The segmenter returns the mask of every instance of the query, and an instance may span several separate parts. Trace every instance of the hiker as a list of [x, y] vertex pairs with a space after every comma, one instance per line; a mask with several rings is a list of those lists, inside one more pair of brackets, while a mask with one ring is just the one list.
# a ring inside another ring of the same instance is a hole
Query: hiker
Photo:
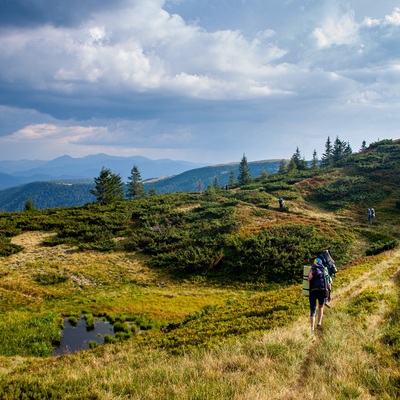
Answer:
[[368, 220], [369, 224], [372, 224], [372, 221], [375, 216], [375, 212], [374, 208], [368, 208], [367, 212], [368, 216]]
[[325, 304], [329, 309], [331, 305], [327, 304], [331, 301], [331, 291], [333, 283], [333, 279], [335, 275], [338, 271], [334, 261], [329, 252], [329, 250], [323, 250], [319, 256], [318, 256], [321, 260], [323, 265], [324, 265], [329, 276], [328, 279], [329, 285], [330, 283], [329, 294], [327, 300], [326, 300]]
[[318, 303], [317, 328], [318, 329], [322, 328], [321, 327], [323, 315], [323, 308], [326, 301], [329, 296], [332, 281], [326, 268], [323, 264], [321, 258], [316, 258], [308, 276], [308, 280], [310, 283], [309, 295], [310, 311], [310, 319], [311, 331], [314, 331], [315, 321], [316, 316], [317, 312], [317, 301]]
[[278, 199], [280, 209], [282, 209], [284, 205], [284, 201], [282, 197], [280, 197], [279, 200]]

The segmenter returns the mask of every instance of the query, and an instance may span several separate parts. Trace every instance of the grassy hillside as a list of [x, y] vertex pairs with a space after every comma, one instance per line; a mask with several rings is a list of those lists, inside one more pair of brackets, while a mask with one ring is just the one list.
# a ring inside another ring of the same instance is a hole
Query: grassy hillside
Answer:
[[[199, 181], [203, 182], [202, 183], [205, 190], [208, 185], [213, 185], [216, 178], [220, 187], [223, 187], [229, 183], [231, 173], [233, 172], [235, 177], [237, 177], [239, 173], [239, 162], [235, 163], [216, 165], [194, 169], [182, 173], [176, 176], [153, 180], [145, 181], [145, 185], [147, 189], [153, 188], [158, 193], [185, 192], [199, 192]], [[253, 178], [259, 176], [263, 173], [272, 174], [276, 173], [279, 169], [280, 160], [268, 160], [264, 161], [248, 162], [250, 174]]]
[[[167, 194], [106, 206], [92, 205], [72, 208], [0, 214], [0, 313], [0, 397], [11, 399], [29, 398], [92, 399], [271, 399], [318, 398], [397, 399], [400, 394], [399, 356], [400, 352], [399, 288], [400, 254], [397, 244], [400, 226], [399, 185], [393, 184], [399, 175], [399, 143], [384, 141], [371, 146], [365, 153], [354, 155], [335, 168], [319, 168], [255, 178], [249, 185], [225, 191], [210, 190], [202, 194]], [[323, 331], [316, 336], [309, 334], [307, 298], [301, 295], [302, 266], [310, 263], [322, 248], [329, 248], [339, 268], [334, 284], [332, 308], [326, 310]], [[82, 314], [103, 317], [121, 329], [113, 343], [71, 355], [50, 357], [53, 346], [59, 338], [62, 316], [78, 316]], [[373, 206], [377, 213], [372, 225], [367, 224], [366, 208]], [[284, 210], [279, 209], [277, 200], [282, 195], [286, 201]]]

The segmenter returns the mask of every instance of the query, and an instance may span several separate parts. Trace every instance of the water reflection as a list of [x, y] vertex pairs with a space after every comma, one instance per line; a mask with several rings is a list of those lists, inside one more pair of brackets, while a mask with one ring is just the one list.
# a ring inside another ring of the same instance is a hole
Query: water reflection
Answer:
[[114, 336], [113, 326], [109, 322], [98, 319], [95, 319], [94, 328], [87, 329], [85, 319], [81, 317], [76, 325], [72, 325], [66, 317], [64, 320], [64, 328], [62, 332], [61, 344], [53, 350], [52, 355], [55, 356], [65, 354], [71, 354], [83, 350], [89, 349], [89, 341], [95, 341], [100, 345], [104, 344], [104, 335], [107, 334]]

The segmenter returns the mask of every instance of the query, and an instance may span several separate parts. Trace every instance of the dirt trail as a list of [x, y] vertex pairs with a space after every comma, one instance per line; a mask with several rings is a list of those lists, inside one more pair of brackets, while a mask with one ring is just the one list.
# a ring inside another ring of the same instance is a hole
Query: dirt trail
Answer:
[[[275, 397], [275, 399], [296, 400], [300, 398], [312, 399], [317, 398], [310, 394], [308, 389], [304, 384], [309, 380], [315, 379], [316, 371], [324, 367], [321, 364], [321, 354], [325, 351], [323, 347], [327, 345], [324, 341], [324, 336], [329, 333], [323, 328], [322, 332], [318, 332], [314, 335], [310, 333], [308, 315], [299, 319], [295, 324], [288, 328], [284, 328], [286, 334], [290, 331], [294, 338], [299, 332], [298, 324], [303, 324], [304, 327], [300, 333], [309, 338], [309, 343], [306, 349], [306, 353], [299, 370], [299, 374], [296, 381], [288, 385], [283, 395]], [[369, 271], [363, 274], [353, 281], [340, 288], [335, 291], [335, 295], [331, 310], [325, 310], [325, 314], [324, 319], [331, 318], [335, 318], [336, 308], [344, 305], [363, 291], [368, 288], [380, 286], [381, 291], [388, 292], [392, 292], [396, 291], [394, 279], [382, 279], [382, 275], [390, 268], [397, 265], [397, 272], [393, 275], [400, 274], [400, 248], [387, 252], [388, 258], [372, 267]], [[350, 348], [355, 345], [353, 342], [347, 346], [345, 342], [342, 346]], [[366, 395], [366, 398], [373, 398]]]

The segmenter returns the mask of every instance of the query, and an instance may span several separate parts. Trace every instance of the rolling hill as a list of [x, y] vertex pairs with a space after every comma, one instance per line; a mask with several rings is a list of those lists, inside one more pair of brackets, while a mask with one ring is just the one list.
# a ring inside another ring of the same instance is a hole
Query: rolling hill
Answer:
[[[80, 206], [95, 201], [94, 196], [89, 192], [94, 186], [94, 177], [98, 175], [100, 170], [92, 171], [95, 174], [89, 179], [68, 179], [52, 181], [39, 181], [0, 190], [0, 211], [19, 211], [23, 210], [27, 199], [31, 199], [36, 209], [42, 209], [54, 207], [59, 207]], [[199, 190], [198, 185], [199, 181], [203, 182], [204, 189], [217, 178], [220, 185], [225, 186], [228, 182], [231, 171], [238, 175], [239, 162], [231, 164], [210, 166], [192, 169], [173, 176], [163, 178], [144, 181], [145, 186], [147, 190], [153, 189], [158, 193], [187, 192], [196, 192]], [[275, 160], [266, 160], [268, 161], [249, 162], [249, 168], [252, 176], [258, 176], [264, 171], [269, 174], [277, 172], [279, 168], [279, 161]], [[172, 170], [164, 169], [165, 166], [162, 162], [156, 166], [159, 175], [160, 171], [167, 172]], [[84, 169], [84, 174], [88, 175], [88, 169]], [[36, 168], [35, 173], [39, 173]]]
[[[400, 232], [400, 141], [381, 141], [372, 144], [364, 152], [351, 155], [333, 165], [255, 177], [248, 185], [201, 193], [168, 193], [106, 205], [91, 204], [81, 207], [35, 210], [17, 213], [0, 213], [0, 300], [0, 397], [9, 399], [30, 398], [88, 398], [195, 399], [293, 400], [299, 398], [321, 399], [398, 399], [400, 394], [400, 320], [399, 316]], [[329, 249], [339, 269], [334, 281], [331, 308], [326, 308], [321, 331], [310, 333], [308, 299], [301, 294], [302, 266], [310, 264], [323, 247]], [[104, 345], [91, 344], [89, 350], [51, 357], [52, 348], [57, 344], [65, 317], [76, 318], [82, 316], [87, 321], [94, 317], [106, 319], [114, 329], [115, 337], [104, 337]], [[378, 211], [372, 225], [367, 222], [366, 208], [372, 206]], [[286, 206], [280, 210], [277, 199], [282, 195]]]
[[142, 175], [143, 179], [155, 178], [178, 174], [190, 169], [204, 166], [204, 164], [184, 161], [177, 161], [166, 159], [152, 160], [141, 156], [123, 157], [111, 156], [103, 154], [91, 155], [80, 158], [75, 158], [68, 156], [59, 157], [53, 160], [47, 161], [38, 160], [34, 161], [27, 160], [15, 161], [0, 161], [0, 189], [4, 189], [26, 183], [41, 181], [88, 179], [92, 179], [99, 174], [102, 167], [109, 168], [115, 173], [119, 174], [125, 181], [129, 175], [133, 166], [137, 165]]

